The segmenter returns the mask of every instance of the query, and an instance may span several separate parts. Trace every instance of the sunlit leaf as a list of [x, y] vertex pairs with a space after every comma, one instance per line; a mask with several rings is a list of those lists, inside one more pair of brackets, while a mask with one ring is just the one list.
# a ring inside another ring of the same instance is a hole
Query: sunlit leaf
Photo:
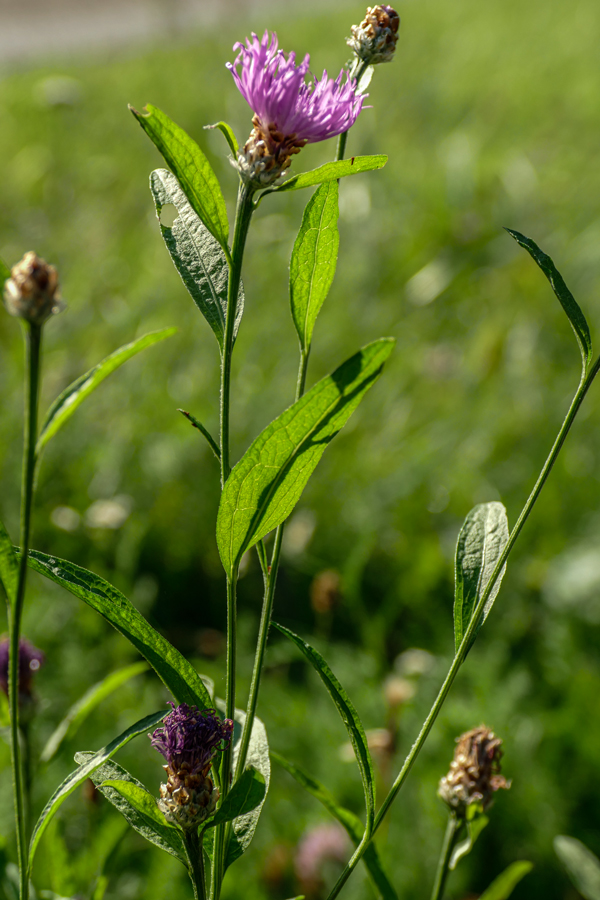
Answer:
[[386, 163], [389, 157], [381, 155], [358, 156], [345, 160], [329, 162], [311, 171], [294, 175], [282, 184], [268, 190], [263, 193], [281, 192], [295, 190], [336, 180], [340, 178], [382, 168]]
[[572, 882], [582, 896], [587, 900], [600, 900], [600, 860], [581, 842], [574, 838], [561, 835], [554, 838], [554, 848], [556, 853], [566, 869]]
[[489, 818], [481, 813], [466, 821], [466, 837], [455, 846], [450, 858], [449, 865], [449, 869], [454, 870], [460, 860], [471, 852], [478, 837], [489, 822]]
[[533, 868], [533, 864], [528, 861], [518, 861], [509, 866], [502, 874], [498, 876], [479, 898], [479, 900], [506, 900], [512, 893], [514, 889], [524, 876], [528, 874]]
[[232, 152], [234, 159], [237, 158], [239, 148], [237, 140], [231, 127], [225, 121], [220, 121], [215, 124], [204, 126], [207, 129], [219, 129], [224, 136]]

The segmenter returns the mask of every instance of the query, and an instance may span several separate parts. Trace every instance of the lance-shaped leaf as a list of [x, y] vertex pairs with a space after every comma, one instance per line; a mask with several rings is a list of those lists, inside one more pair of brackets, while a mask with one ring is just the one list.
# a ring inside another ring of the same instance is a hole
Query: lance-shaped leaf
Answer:
[[2, 288], [6, 280], [11, 277], [11, 272], [10, 268], [6, 265], [2, 259], [0, 259], [0, 288]]
[[533, 864], [528, 861], [519, 861], [510, 865], [504, 872], [500, 874], [484, 892], [478, 900], [506, 900], [512, 893], [514, 889], [524, 876], [528, 874], [533, 868]]
[[[238, 816], [233, 820], [231, 836], [225, 855], [225, 868], [227, 868], [246, 851], [251, 842], [255, 832], [270, 784], [270, 758], [268, 742], [265, 726], [259, 718], [255, 716], [246, 759], [247, 767], [251, 767], [258, 771], [264, 780], [264, 791], [263, 798], [254, 809]], [[234, 732], [233, 771], [235, 771], [240, 745], [241, 735], [246, 717], [245, 712], [236, 709], [234, 717], [237, 726]]]
[[94, 753], [76, 770], [67, 777], [54, 793], [45, 806], [32, 832], [29, 850], [29, 867], [31, 867], [38, 844], [45, 830], [53, 817], [67, 797], [95, 771], [114, 755], [121, 748], [134, 738], [140, 735], [145, 734], [162, 720], [167, 714], [169, 710], [163, 710], [146, 717], [133, 725], [100, 750]]
[[48, 762], [53, 758], [63, 741], [73, 736], [85, 720], [98, 705], [119, 687], [133, 677], [147, 670], [147, 662], [138, 662], [108, 674], [105, 678], [91, 687], [69, 710], [50, 737], [43, 750], [40, 758], [42, 762]]
[[232, 129], [225, 121], [220, 121], [214, 124], [204, 126], [204, 128], [208, 130], [213, 129], [219, 129], [224, 136], [233, 154], [234, 159], [236, 158], [239, 150], [238, 142]]
[[208, 708], [212, 706], [211, 698], [202, 680], [191, 664], [161, 635], [147, 621], [124, 595], [103, 578], [70, 562], [35, 551], [29, 551], [28, 566], [66, 589], [102, 615], [111, 625], [131, 642], [141, 655], [145, 657], [178, 702]]
[[191, 205], [206, 227], [228, 254], [227, 244], [229, 229], [226, 208], [220, 184], [206, 157], [196, 142], [182, 129], [160, 110], [149, 104], [145, 107], [146, 113], [141, 113], [130, 107], [134, 116], [153, 142], [178, 180]]
[[48, 411], [40, 432], [35, 452], [39, 454], [47, 442], [52, 438], [71, 416], [88, 395], [114, 371], [132, 357], [144, 349], [175, 334], [177, 329], [173, 327], [149, 333], [117, 350], [72, 383], [58, 396]]
[[[198, 308], [212, 329], [222, 351], [225, 328], [229, 267], [223, 250], [192, 208], [174, 175], [166, 169], [158, 169], [151, 173], [150, 186], [159, 219], [164, 206], [171, 203], [179, 213], [172, 226], [160, 225], [162, 235], [173, 262], [184, 284]], [[244, 303], [243, 288], [240, 284], [234, 327], [234, 337], [237, 333], [243, 311]]]
[[307, 482], [328, 444], [346, 422], [366, 392], [380, 375], [384, 363], [393, 348], [394, 340], [387, 338], [369, 344], [321, 381], [269, 425], [256, 439], [232, 471], [222, 493], [217, 522], [217, 542], [225, 570], [231, 577], [244, 552], [287, 518], [298, 501]]
[[572, 882], [581, 895], [587, 900], [600, 900], [600, 860], [582, 843], [576, 839], [568, 836], [561, 835], [554, 838], [554, 848], [556, 853], [566, 869]]
[[0, 584], [4, 591], [9, 606], [13, 605], [16, 597], [18, 578], [18, 564], [11, 540], [2, 522], [0, 520]]
[[339, 234], [337, 224], [339, 214], [338, 199], [338, 182], [334, 180], [321, 185], [315, 192], [305, 209], [300, 230], [294, 245], [290, 266], [290, 296], [292, 316], [303, 351], [308, 352], [316, 319], [331, 286], [335, 274], [339, 244]]
[[[362, 839], [364, 829], [361, 820], [352, 812], [339, 804], [329, 790], [321, 783], [310, 775], [301, 767], [289, 761], [276, 752], [271, 751], [271, 758], [284, 768], [302, 786], [311, 794], [322, 803], [325, 808], [343, 825], [353, 842], [358, 845]], [[398, 900], [398, 896], [383, 868], [375, 844], [370, 842], [363, 855], [363, 860], [376, 889], [383, 900]]]
[[375, 811], [375, 775], [365, 732], [358, 714], [349, 697], [321, 654], [292, 631], [274, 622], [273, 626], [294, 643], [313, 667], [323, 682], [335, 705], [349, 734], [362, 779], [365, 798], [366, 815], [365, 834], [371, 835]]
[[386, 163], [389, 157], [381, 155], [361, 156], [353, 157], [347, 160], [329, 162], [311, 171], [294, 175], [282, 184], [273, 188], [266, 189], [262, 196], [268, 193], [296, 190], [332, 181], [336, 181], [340, 178], [382, 168]]
[[[109, 760], [91, 774], [90, 778], [99, 791], [124, 817], [131, 826], [147, 840], [179, 859], [187, 867], [187, 859], [179, 831], [167, 823], [164, 817], [157, 808], [156, 800], [138, 780], [113, 760]], [[125, 783], [136, 789], [135, 797], [128, 796], [125, 789], [121, 792], [111, 784], [116, 781], [122, 787]], [[75, 761], [80, 765], [88, 761], [93, 754], [89, 751], [75, 753]], [[142, 798], [140, 791], [148, 796]], [[154, 813], [155, 808], [158, 816]], [[153, 808], [150, 799], [154, 804]]]
[[264, 801], [266, 786], [264, 775], [252, 766], [248, 766], [244, 771], [241, 776], [234, 784], [213, 818], [209, 823], [210, 827], [228, 822], [252, 812]]
[[555, 294], [562, 306], [574, 331], [580, 350], [584, 369], [587, 369], [592, 357], [592, 343], [588, 324], [580, 307], [569, 290], [560, 273], [556, 268], [551, 258], [541, 250], [535, 242], [517, 231], [507, 228], [506, 231], [518, 242], [520, 246], [526, 249], [546, 276]]
[[[499, 502], [490, 502], [478, 505], [469, 512], [459, 534], [456, 550], [455, 571], [454, 627], [455, 639], [455, 652], [457, 652], [470, 623], [476, 605], [486, 588], [497, 563], [508, 541], [509, 533], [505, 507]], [[498, 576], [485, 604], [483, 616], [467, 650], [471, 647], [478, 631], [488, 616], [499, 590], [507, 566], [504, 566]]]

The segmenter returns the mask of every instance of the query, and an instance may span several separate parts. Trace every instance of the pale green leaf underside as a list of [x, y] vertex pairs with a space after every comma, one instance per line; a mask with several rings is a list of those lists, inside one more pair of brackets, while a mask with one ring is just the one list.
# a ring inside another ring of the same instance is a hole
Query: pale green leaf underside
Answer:
[[202, 709], [211, 708], [212, 702], [204, 684], [192, 665], [164, 638], [155, 630], [122, 593], [101, 577], [70, 562], [46, 555], [38, 551], [30, 551], [28, 563], [31, 568], [63, 587], [97, 611], [118, 631], [129, 640], [138, 651], [150, 664], [178, 702], [197, 706]]
[[354, 751], [362, 779], [365, 798], [366, 814], [366, 832], [370, 834], [374, 818], [375, 808], [375, 777], [370, 753], [365, 732], [357, 712], [344, 689], [320, 653], [290, 630], [274, 622], [273, 626], [294, 643], [313, 667], [323, 682], [337, 709], [348, 732]]
[[60, 429], [84, 400], [115, 370], [132, 357], [144, 349], [175, 334], [177, 329], [172, 327], [152, 332], [147, 334], [117, 350], [76, 380], [64, 390], [54, 402], [48, 411], [40, 432], [35, 452], [39, 455], [45, 445]]
[[[509, 533], [505, 507], [499, 502], [491, 502], [478, 505], [469, 512], [459, 534], [456, 550], [455, 571], [454, 628], [456, 653], [468, 628], [474, 610], [489, 581], [495, 567], [508, 541]], [[484, 613], [477, 630], [483, 625], [492, 607], [501, 585], [506, 566], [505, 565], [496, 580], [484, 607]]]
[[37, 847], [42, 836], [52, 818], [69, 795], [98, 768], [128, 742], [139, 735], [145, 734], [162, 720], [167, 714], [169, 710], [163, 710], [146, 717], [133, 725], [112, 741], [105, 747], [95, 753], [83, 764], [66, 778], [48, 801], [41, 814], [32, 832], [29, 851], [29, 866], [31, 867]]
[[269, 425], [256, 439], [232, 471], [222, 493], [217, 522], [217, 542], [225, 570], [231, 577], [244, 552], [287, 518], [293, 509], [327, 445], [346, 422], [368, 389], [380, 375], [384, 363], [393, 349], [394, 340], [387, 338], [369, 344], [321, 381]]
[[7, 601], [10, 606], [14, 604], [16, 596], [18, 580], [18, 564], [11, 540], [2, 522], [0, 520], [0, 584], [4, 591]]
[[[163, 207], [171, 203], [178, 212], [178, 216], [171, 227], [160, 225], [162, 235], [172, 260], [184, 284], [198, 308], [212, 329], [222, 351], [225, 331], [229, 269], [226, 257], [221, 247], [192, 208], [174, 175], [166, 169], [158, 169], [151, 173], [150, 186], [159, 219]], [[235, 337], [243, 313], [244, 301], [243, 288], [240, 284], [234, 329]]]
[[571, 880], [581, 895], [587, 900], [600, 900], [600, 861], [583, 843], [572, 837], [560, 835], [554, 839], [554, 849], [567, 871]]
[[[265, 727], [260, 718], [255, 716], [247, 756], [246, 765], [255, 769], [260, 773], [264, 780], [264, 794], [262, 799], [254, 809], [242, 815], [237, 816], [233, 821], [231, 838], [225, 854], [225, 868], [227, 868], [246, 851], [252, 840], [259, 820], [269, 787], [271, 774], [269, 746]], [[246, 713], [236, 708], [234, 717], [236, 725], [233, 756], [233, 770], [236, 767], [240, 744], [241, 734], [246, 718]]]
[[336, 268], [339, 244], [337, 221], [339, 215], [338, 200], [338, 182], [334, 180], [321, 185], [315, 192], [304, 212], [301, 227], [293, 248], [290, 266], [290, 297], [292, 316], [302, 349], [307, 352], [310, 346], [315, 321], [332, 284]]
[[389, 157], [381, 154], [368, 156], [358, 156], [347, 160], [335, 161], [327, 163], [318, 168], [311, 171], [294, 175], [282, 184], [265, 192], [281, 192], [295, 190], [336, 180], [340, 178], [382, 168], [386, 163]]
[[119, 687], [133, 677], [148, 669], [147, 662], [138, 662], [113, 672], [91, 687], [69, 710], [57, 727], [45, 745], [40, 758], [42, 762], [49, 762], [53, 757], [64, 740], [73, 736], [84, 721], [98, 705]]
[[178, 180], [191, 205], [204, 224], [226, 252], [229, 229], [226, 208], [220, 184], [206, 157], [196, 142], [182, 129], [160, 110], [148, 103], [145, 113], [140, 113], [130, 107], [137, 120], [153, 142]]
[[516, 886], [521, 880], [526, 875], [533, 869], [533, 864], [528, 861], [519, 861], [510, 865], [504, 872], [500, 874], [484, 892], [478, 900], [507, 900], [510, 896]]

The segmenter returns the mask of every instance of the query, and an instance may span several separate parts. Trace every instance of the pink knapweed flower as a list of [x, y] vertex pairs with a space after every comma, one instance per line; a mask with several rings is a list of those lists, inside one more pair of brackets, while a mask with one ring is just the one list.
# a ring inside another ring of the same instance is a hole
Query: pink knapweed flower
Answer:
[[240, 50], [235, 62], [227, 64], [241, 93], [255, 114], [253, 120], [254, 129], [238, 158], [237, 165], [244, 179], [262, 185], [271, 184], [290, 165], [292, 156], [308, 143], [315, 143], [338, 135], [348, 130], [354, 123], [362, 108], [365, 96], [356, 94], [356, 84], [343, 69], [334, 81], [324, 72], [322, 78], [307, 83], [305, 79], [309, 69], [309, 55], [296, 67], [295, 53], [284, 54], [278, 47], [277, 36], [266, 31], [260, 41], [255, 33], [245, 44], [235, 43], [233, 50]]

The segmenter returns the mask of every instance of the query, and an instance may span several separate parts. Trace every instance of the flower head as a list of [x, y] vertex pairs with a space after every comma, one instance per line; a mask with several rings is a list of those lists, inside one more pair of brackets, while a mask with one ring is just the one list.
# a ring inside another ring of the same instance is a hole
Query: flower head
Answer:
[[364, 98], [356, 95], [356, 85], [343, 70], [335, 80], [329, 78], [325, 70], [321, 79], [306, 84], [305, 78], [309, 70], [309, 54], [297, 67], [293, 51], [286, 56], [278, 47], [277, 36], [266, 31], [260, 41], [254, 33], [245, 45], [236, 42], [233, 49], [239, 51], [236, 62], [227, 64], [241, 93], [255, 114], [253, 120], [254, 128], [237, 161], [237, 166], [245, 180], [256, 182], [258, 186], [272, 183], [290, 165], [292, 156], [306, 144], [322, 141], [346, 131], [353, 125], [361, 110]]
[[494, 793], [500, 789], [508, 789], [511, 785], [500, 773], [501, 747], [502, 741], [483, 725], [461, 735], [457, 740], [457, 745], [448, 774], [441, 779], [438, 791], [439, 796], [459, 817], [464, 817], [470, 804], [481, 803], [484, 811], [493, 803]]
[[200, 711], [197, 707], [184, 704], [177, 706], [171, 702], [173, 710], [164, 720], [163, 725], [149, 736], [153, 747], [162, 754], [167, 763], [164, 768], [168, 775], [167, 784], [161, 784], [159, 806], [168, 821], [186, 829], [195, 828], [214, 812], [219, 795], [208, 774], [213, 760], [219, 750], [223, 750], [230, 742], [233, 731], [233, 723], [230, 719], [221, 720], [214, 709]]
[[64, 307], [60, 299], [58, 277], [55, 267], [36, 255], [33, 251], [29, 251], [11, 270], [11, 276], [4, 284], [4, 300], [7, 311], [12, 315], [23, 318], [33, 324], [41, 325], [51, 316], [61, 311]]
[[352, 36], [346, 41], [358, 58], [369, 65], [392, 61], [394, 55], [400, 23], [399, 14], [390, 6], [382, 5], [367, 8], [364, 20], [357, 26], [352, 26]]
[[[45, 656], [41, 651], [23, 637], [19, 642], [19, 693], [21, 701], [32, 698], [32, 684], [33, 674], [44, 664]], [[0, 689], [8, 695], [9, 651], [9, 638], [3, 635], [0, 639]]]

